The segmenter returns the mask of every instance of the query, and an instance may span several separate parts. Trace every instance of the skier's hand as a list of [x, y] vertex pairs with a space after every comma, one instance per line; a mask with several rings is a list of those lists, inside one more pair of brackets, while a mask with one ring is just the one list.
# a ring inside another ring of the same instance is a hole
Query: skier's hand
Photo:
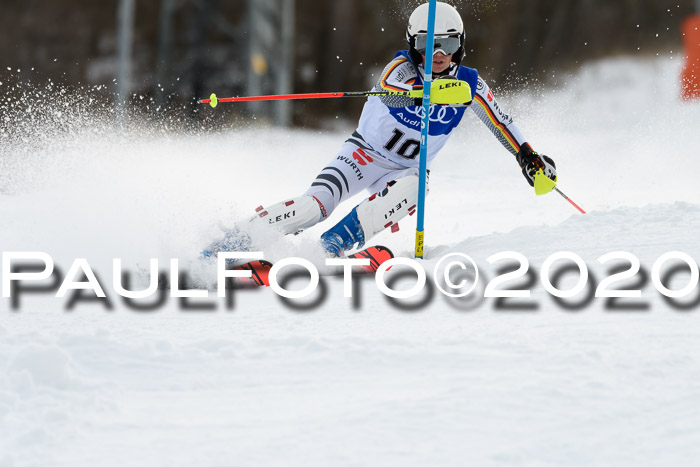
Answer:
[[472, 93], [470, 85], [467, 82], [459, 80], [451, 76], [439, 77], [434, 81], [431, 87], [431, 103], [442, 105], [470, 105], [472, 101]]
[[552, 180], [556, 182], [557, 178], [556, 166], [553, 160], [549, 157], [545, 155], [541, 155], [534, 151], [532, 149], [528, 143], [524, 143], [516, 157], [517, 161], [521, 168], [524, 176], [530, 185], [534, 187], [534, 176], [540, 168], [544, 174]]

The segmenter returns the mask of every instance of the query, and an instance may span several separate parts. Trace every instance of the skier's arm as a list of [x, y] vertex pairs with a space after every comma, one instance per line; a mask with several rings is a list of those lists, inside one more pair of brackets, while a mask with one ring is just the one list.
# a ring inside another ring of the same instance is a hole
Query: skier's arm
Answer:
[[502, 111], [489, 87], [481, 77], [479, 76], [473, 105], [470, 106], [476, 114], [495, 136], [496, 136], [503, 146], [515, 156], [519, 153], [522, 145], [526, 143], [525, 137], [513, 121], [513, 119]]
[[[415, 85], [416, 73], [414, 66], [406, 59], [402, 57], [398, 57], [389, 64], [383, 71], [374, 89], [378, 91], [409, 91], [423, 89], [423, 85]], [[431, 101], [438, 105], [471, 105], [471, 89], [468, 83], [458, 80], [452, 76], [446, 76], [435, 81]], [[379, 96], [385, 106], [394, 107], [422, 106], [422, 98], [413, 98], [405, 96]]]
[[475, 104], [471, 106], [474, 111], [503, 145], [507, 149], [515, 156], [525, 178], [530, 185], [534, 185], [534, 174], [540, 170], [547, 176], [553, 180], [557, 180], [556, 165], [550, 157], [539, 154], [533, 150], [519, 129], [514, 123], [512, 118], [503, 112], [499, 106], [492, 92], [483, 79], [479, 77], [474, 100]]
[[[409, 91], [422, 88], [420, 86], [414, 87], [417, 75], [414, 67], [410, 61], [404, 57], [398, 57], [388, 64], [382, 72], [378, 81], [375, 85], [374, 90], [379, 91]], [[421, 104], [415, 102], [418, 100], [407, 96], [378, 96], [383, 104], [390, 107], [407, 107], [417, 105]]]

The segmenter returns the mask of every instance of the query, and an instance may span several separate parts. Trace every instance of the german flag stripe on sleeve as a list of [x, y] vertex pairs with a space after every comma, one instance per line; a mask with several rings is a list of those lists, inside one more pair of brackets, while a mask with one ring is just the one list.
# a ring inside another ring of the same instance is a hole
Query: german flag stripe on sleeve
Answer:
[[483, 108], [494, 127], [498, 129], [504, 137], [517, 153], [520, 151], [520, 146], [515, 138], [509, 130], [503, 124], [499, 122], [489, 106], [480, 95], [476, 94], [475, 97], [476, 102]]
[[387, 79], [396, 68], [407, 61], [407, 59], [403, 59], [398, 61], [390, 67], [387, 71], [382, 77], [380, 82], [380, 86], [384, 89], [388, 90], [401, 91], [405, 91], [407, 89], [394, 86], [387, 84]]

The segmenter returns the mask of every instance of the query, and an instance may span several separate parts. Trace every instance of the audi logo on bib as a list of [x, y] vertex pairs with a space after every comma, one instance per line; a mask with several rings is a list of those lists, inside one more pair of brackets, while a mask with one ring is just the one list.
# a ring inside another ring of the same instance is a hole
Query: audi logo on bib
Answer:
[[[457, 109], [451, 107], [431, 105], [429, 115], [429, 121], [444, 124], [449, 124], [457, 115]], [[406, 109], [409, 113], [413, 114], [421, 118], [423, 117], [423, 107], [414, 106]]]

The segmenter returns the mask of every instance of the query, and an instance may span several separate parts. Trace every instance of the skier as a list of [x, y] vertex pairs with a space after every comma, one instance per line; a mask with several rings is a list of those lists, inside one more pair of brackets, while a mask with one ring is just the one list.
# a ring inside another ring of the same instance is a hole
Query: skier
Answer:
[[[323, 168], [303, 195], [266, 207], [258, 207], [251, 223], [263, 223], [285, 234], [297, 233], [328, 218], [340, 203], [363, 190], [374, 193], [354, 208], [346, 217], [321, 235], [321, 244], [329, 256], [341, 256], [346, 251], [361, 247], [376, 234], [397, 224], [404, 217], [415, 212], [418, 196], [418, 175], [421, 122], [423, 110], [419, 99], [403, 96], [375, 96], [367, 98], [357, 129], [344, 144], [337, 155]], [[534, 175], [539, 170], [556, 182], [556, 169], [553, 160], [534, 151], [513, 121], [498, 105], [489, 87], [476, 70], [460, 65], [464, 55], [465, 33], [462, 20], [456, 8], [438, 1], [436, 10], [434, 52], [432, 59], [433, 84], [431, 102], [441, 102], [443, 92], [448, 95], [456, 85], [465, 90], [462, 101], [431, 105], [427, 160], [428, 166], [445, 144], [469, 106], [515, 158], [529, 184], [534, 186]], [[399, 51], [383, 71], [373, 91], [408, 91], [422, 88], [428, 25], [428, 3], [415, 8], [410, 17], [406, 33], [409, 49]], [[250, 238], [236, 227], [221, 240], [208, 247], [203, 255], [212, 257], [219, 251], [231, 251], [249, 246]]]

